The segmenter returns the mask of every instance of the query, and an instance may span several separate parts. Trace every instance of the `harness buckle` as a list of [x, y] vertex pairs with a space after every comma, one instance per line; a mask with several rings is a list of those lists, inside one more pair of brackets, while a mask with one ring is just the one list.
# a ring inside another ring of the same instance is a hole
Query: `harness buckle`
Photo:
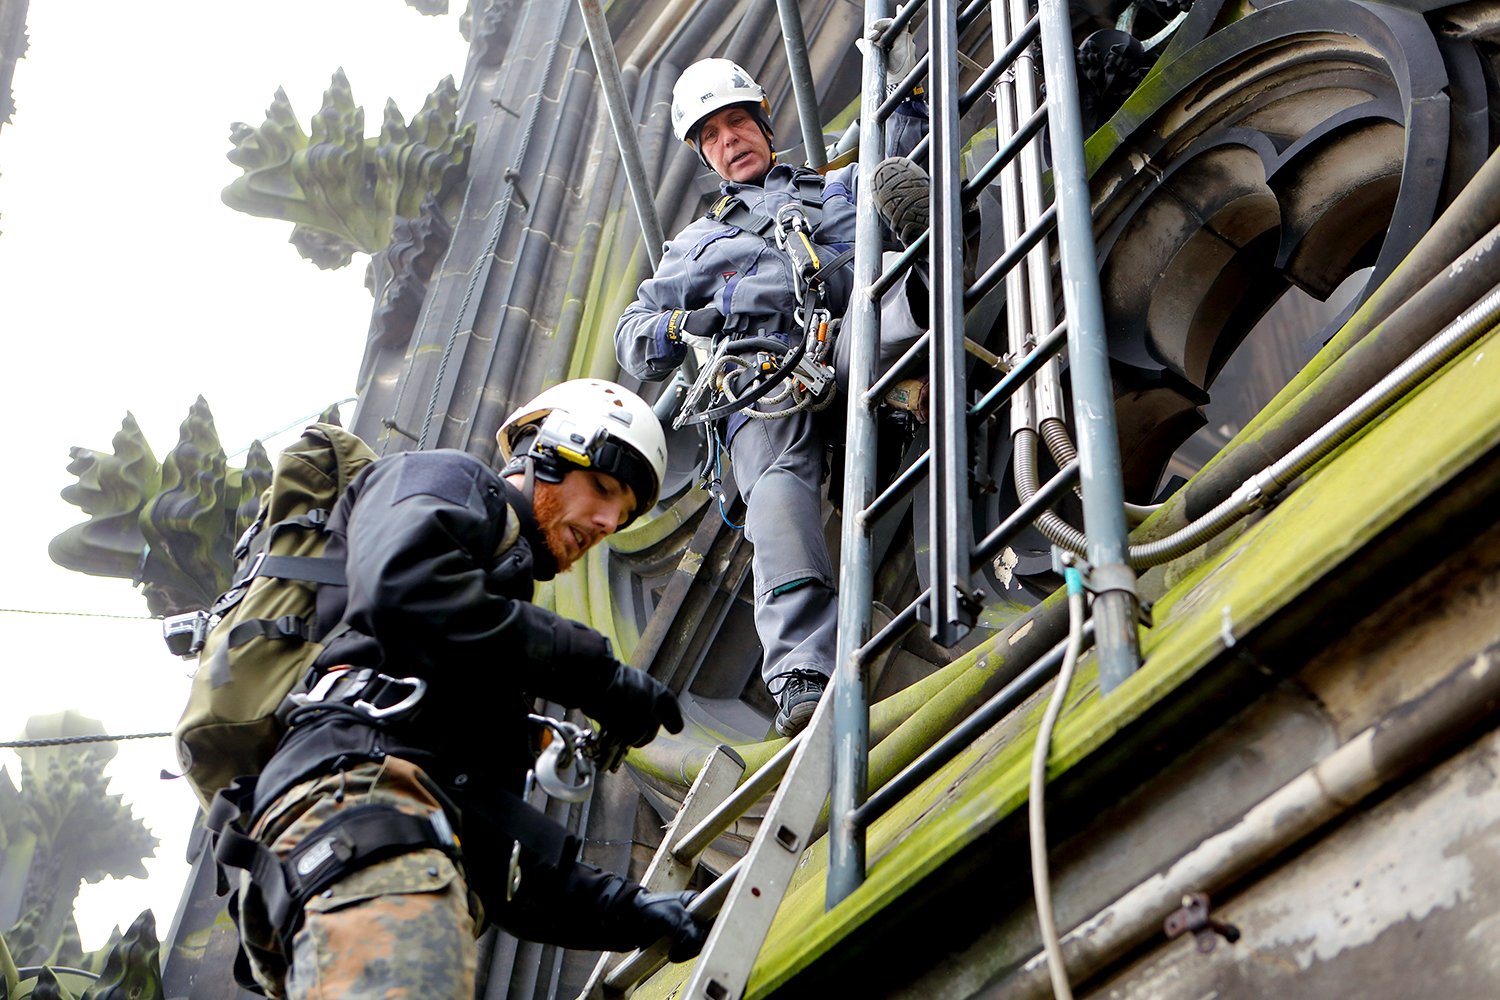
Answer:
[[404, 685], [411, 688], [411, 692], [394, 704], [383, 708], [364, 698], [354, 701], [353, 708], [364, 712], [373, 719], [388, 719], [402, 716], [413, 710], [424, 697], [427, 687], [426, 681], [417, 677], [394, 678], [379, 673], [374, 680], [390, 685]]

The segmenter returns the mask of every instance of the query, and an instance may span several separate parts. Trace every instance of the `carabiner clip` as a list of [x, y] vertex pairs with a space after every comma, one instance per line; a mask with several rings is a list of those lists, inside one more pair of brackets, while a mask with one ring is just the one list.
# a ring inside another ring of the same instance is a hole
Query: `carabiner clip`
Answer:
[[594, 777], [594, 765], [585, 752], [595, 737], [592, 731], [545, 716], [530, 714], [529, 719], [553, 731], [553, 738], [539, 756], [533, 772], [536, 784], [552, 798], [571, 803], [582, 802], [590, 793]]
[[412, 692], [393, 705], [381, 708], [364, 699], [357, 700], [352, 707], [363, 712], [373, 719], [381, 719], [401, 715], [413, 709], [424, 697], [427, 686], [426, 680], [416, 677], [393, 678], [385, 677], [388, 682], [407, 685], [412, 688]]

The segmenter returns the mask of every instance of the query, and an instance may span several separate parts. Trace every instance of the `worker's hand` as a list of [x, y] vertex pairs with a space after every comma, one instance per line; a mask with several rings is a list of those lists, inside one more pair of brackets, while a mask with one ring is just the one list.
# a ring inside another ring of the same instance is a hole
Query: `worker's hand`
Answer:
[[[888, 88], [893, 88], [912, 70], [916, 63], [915, 43], [913, 33], [916, 18], [907, 21], [905, 26], [892, 41], [887, 59], [886, 75]], [[879, 18], [872, 24], [868, 34], [871, 41], [876, 41], [888, 30], [895, 18]]]
[[643, 671], [621, 664], [616, 669], [614, 677], [594, 704], [579, 706], [601, 725], [603, 738], [638, 748], [652, 741], [661, 727], [673, 734], [682, 731], [684, 722], [676, 698], [672, 691]]
[[681, 321], [682, 329], [691, 334], [701, 337], [714, 337], [723, 331], [725, 316], [716, 307], [710, 306], [697, 309], [684, 311]]
[[696, 894], [689, 891], [666, 893], [640, 893], [634, 900], [639, 915], [647, 924], [655, 929], [657, 937], [666, 937], [671, 941], [667, 958], [674, 963], [687, 961], [697, 956], [701, 950], [709, 930], [709, 926], [698, 922], [688, 911], [687, 907]]

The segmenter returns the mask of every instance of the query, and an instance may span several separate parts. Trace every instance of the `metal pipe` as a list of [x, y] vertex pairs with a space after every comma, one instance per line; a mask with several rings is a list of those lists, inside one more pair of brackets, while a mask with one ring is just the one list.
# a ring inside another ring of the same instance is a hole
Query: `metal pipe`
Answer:
[[929, 256], [930, 406], [929, 432], [934, 471], [927, 482], [931, 516], [929, 528], [930, 577], [933, 584], [930, 625], [932, 638], [944, 646], [955, 645], [972, 626], [976, 612], [969, 595], [968, 557], [971, 550], [972, 525], [968, 489], [968, 456], [964, 366], [965, 304], [962, 269], [963, 252], [961, 172], [956, 0], [942, 0], [930, 5], [928, 28], [931, 66], [931, 212], [932, 244]]
[[1006, 403], [1017, 387], [1026, 383], [1043, 363], [1063, 348], [1067, 342], [1067, 325], [1064, 319], [991, 389], [970, 408], [969, 415], [973, 420], [985, 420], [992, 416]]
[[1267, 410], [1274, 410], [1281, 401], [1289, 400], [1309, 382], [1354, 346], [1394, 317], [1396, 311], [1449, 271], [1454, 261], [1454, 248], [1471, 248], [1500, 222], [1500, 151], [1495, 151], [1485, 162], [1391, 274], [1375, 289], [1324, 349], [1291, 383], [1297, 390], [1268, 404]]
[[1074, 413], [1082, 469], [1084, 522], [1088, 537], [1089, 587], [1095, 592], [1094, 613], [1101, 693], [1106, 695], [1137, 670], [1140, 662], [1134, 573], [1126, 561], [1127, 528], [1123, 508], [1123, 484], [1105, 328], [1093, 234], [1071, 21], [1066, 0], [1040, 0], [1041, 36], [1044, 69], [1048, 88], [1049, 126], [1064, 303], [1069, 322], [1069, 357]]
[[815, 87], [810, 68], [803, 23], [796, 0], [776, 0], [783, 33], [789, 73], [802, 132], [807, 166], [820, 171], [827, 163], [826, 147], [823, 137]]
[[[1393, 711], [1378, 724], [1369, 727], [1252, 807], [1237, 824], [1211, 837], [1167, 868], [1141, 883], [1063, 936], [1061, 946], [1072, 980], [1082, 982], [1160, 936], [1163, 916], [1179, 907], [1185, 890], [1207, 891], [1219, 902], [1223, 893], [1357, 807], [1371, 795], [1416, 773], [1417, 769], [1442, 759], [1494, 715], [1500, 696], [1500, 672], [1495, 666], [1500, 647], [1496, 642], [1451, 674], [1438, 686]], [[987, 994], [1014, 1000], [1050, 1000], [1052, 994], [1045, 956], [1039, 953]]]
[[[1016, 255], [1012, 267], [1004, 272], [1007, 346], [1011, 356], [1018, 358], [1026, 356], [1030, 350], [1028, 289], [1024, 272], [1025, 255]], [[1019, 169], [1012, 156], [999, 170], [999, 194], [1003, 245], [1009, 248], [1016, 247], [1026, 227], [1022, 216]], [[1016, 72], [1008, 69], [998, 80], [995, 98], [997, 137], [1004, 143], [1009, 142], [1019, 156], [1022, 144], [1013, 143], [1018, 133], [1016, 103]], [[1036, 427], [1034, 385], [1030, 380], [1014, 390], [1009, 411], [1011, 435]], [[1011, 39], [1006, 13], [1007, 0], [994, 0], [991, 4], [992, 46], [1003, 49]]]
[[1131, 547], [1131, 562], [1140, 567], [1159, 565], [1192, 550], [1247, 514], [1266, 505], [1276, 494], [1312, 468], [1378, 416], [1500, 323], [1500, 286], [1496, 287], [1387, 375], [1286, 456], [1250, 478], [1205, 517], [1163, 539]]
[[[1045, 238], [1028, 254], [1024, 267], [1026, 276], [1031, 319], [1028, 339], [1032, 339], [1055, 324], [1057, 318], [1053, 284], [1051, 256]], [[1027, 227], [1034, 225], [1043, 215], [1044, 185], [1039, 143], [1027, 143], [1020, 155], [1020, 169], [1022, 216]], [[1065, 411], [1060, 362], [1053, 361], [1043, 366], [1033, 387], [1038, 424], [1053, 419], [1062, 421]], [[1033, 48], [1027, 46], [1017, 56], [1015, 95], [1017, 116], [1023, 120], [1043, 110], [1039, 101]], [[1010, 18], [1013, 25], [1023, 24], [1030, 19], [1029, 0], [1008, 0]]]
[[1068, 645], [1066, 638], [1035, 661], [928, 750], [870, 796], [853, 818], [853, 822], [865, 829], [967, 748], [981, 735], [1008, 715], [1056, 675]]
[[1201, 517], [1227, 497], [1242, 480], [1283, 456], [1314, 429], [1387, 373], [1402, 359], [1500, 280], [1500, 225], [1495, 226], [1461, 253], [1443, 270], [1387, 316], [1369, 335], [1352, 346], [1337, 362], [1326, 367], [1290, 400], [1283, 399], [1274, 415], [1255, 418], [1239, 436], [1241, 443], [1223, 451], [1181, 491], [1182, 516], [1189, 520]]
[[648, 184], [635, 125], [628, 113], [629, 103], [625, 93], [615, 50], [599, 0], [578, 0], [583, 16], [590, 48], [598, 69], [606, 106], [617, 143], [622, 153], [627, 181], [641, 228], [647, 254], [653, 269], [658, 265], [665, 238], [660, 220], [648, 191]]
[[[871, 628], [873, 592], [873, 552], [867, 525], [851, 515], [842, 524], [836, 660], [832, 689], [834, 726], [830, 796], [829, 862], [825, 901], [830, 910], [864, 882], [866, 864], [865, 837], [843, 820], [862, 803], [868, 782], [869, 714], [867, 679], [856, 651]], [[846, 457], [843, 511], [862, 511], [874, 496], [877, 427], [873, 411], [862, 402], [868, 386], [875, 380], [878, 366], [877, 348], [881, 329], [878, 298], [860, 292], [878, 277], [882, 257], [880, 223], [871, 199], [863, 199], [856, 209], [855, 272], [849, 319], [852, 339], [848, 369]], [[868, 190], [884, 151], [884, 128], [875, 113], [886, 83], [886, 53], [867, 45], [863, 61], [859, 170], [860, 190]], [[887, 0], [865, 0], [865, 33], [889, 11]]]

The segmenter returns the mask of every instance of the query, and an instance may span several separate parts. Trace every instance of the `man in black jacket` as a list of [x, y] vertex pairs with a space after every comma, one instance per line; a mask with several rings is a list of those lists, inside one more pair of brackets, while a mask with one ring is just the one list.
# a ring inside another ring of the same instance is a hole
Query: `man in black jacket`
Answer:
[[319, 589], [319, 621], [335, 624], [315, 666], [317, 681], [289, 718], [291, 728], [257, 782], [248, 824], [269, 859], [242, 881], [239, 928], [250, 970], [267, 995], [295, 997], [473, 996], [478, 932], [491, 921], [521, 937], [582, 949], [626, 950], [669, 938], [674, 961], [695, 956], [707, 931], [686, 912], [689, 893], [648, 894], [640, 885], [578, 861], [579, 842], [521, 799], [539, 735], [528, 716], [537, 698], [579, 708], [616, 744], [642, 746], [662, 727], [677, 733], [684, 723], [673, 694], [649, 676], [616, 661], [605, 636], [531, 603], [533, 584], [564, 570], [598, 542], [656, 504], [666, 457], [663, 431], [647, 403], [615, 383], [585, 378], [552, 387], [507, 419], [498, 436], [506, 464], [500, 475], [467, 453], [451, 450], [411, 452], [378, 459], [353, 481], [331, 516], [329, 554], [344, 557], [347, 586]]

